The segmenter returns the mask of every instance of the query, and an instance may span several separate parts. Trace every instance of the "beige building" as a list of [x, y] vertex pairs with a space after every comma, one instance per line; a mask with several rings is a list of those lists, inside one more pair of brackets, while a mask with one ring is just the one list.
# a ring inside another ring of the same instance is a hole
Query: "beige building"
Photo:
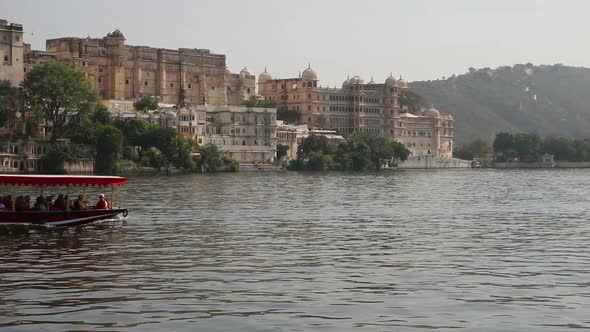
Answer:
[[176, 50], [141, 46], [126, 45], [124, 35], [118, 29], [102, 38], [86, 38], [68, 37], [46, 40], [46, 51], [33, 51], [28, 48], [26, 54], [26, 70], [37, 64], [52, 59], [68, 64], [84, 72], [89, 83], [104, 99], [123, 100], [137, 99], [146, 96], [158, 96], [162, 103], [178, 104], [182, 102], [193, 104], [226, 105], [238, 105], [255, 92], [255, 77], [244, 68], [239, 74], [232, 74], [226, 67], [226, 55], [214, 54], [206, 49], [193, 49], [181, 48]]
[[24, 78], [24, 61], [23, 27], [21, 24], [11, 23], [0, 18], [0, 59], [2, 62], [0, 69], [0, 81], [9, 81], [12, 86], [18, 86]]
[[311, 134], [326, 137], [329, 143], [336, 145], [346, 141], [342, 135], [338, 135], [336, 131], [332, 130], [326, 130], [310, 128], [306, 125], [296, 125], [286, 124], [282, 121], [277, 121], [277, 144], [280, 144], [288, 146], [287, 154], [285, 159], [290, 160], [297, 159], [297, 153], [299, 146], [305, 138], [308, 138]]
[[166, 128], [173, 128], [185, 136], [196, 140], [199, 145], [204, 145], [210, 143], [217, 145], [226, 155], [243, 163], [267, 163], [272, 161], [276, 155], [277, 135], [276, 108], [251, 108], [240, 106], [230, 106], [198, 105], [187, 108], [167, 107], [157, 111], [139, 112], [117, 108], [110, 108], [113, 117], [121, 119], [139, 118]]
[[298, 78], [275, 79], [265, 70], [258, 78], [259, 93], [266, 100], [276, 101], [280, 114], [294, 114], [300, 124], [321, 125], [343, 134], [355, 132], [367, 133], [389, 139], [394, 139], [404, 143], [415, 155], [428, 153], [443, 156], [450, 156], [452, 152], [452, 141], [454, 133], [454, 119], [449, 116], [444, 117], [436, 110], [420, 110], [413, 114], [405, 107], [400, 106], [399, 99], [409, 91], [407, 82], [390, 74], [383, 83], [377, 83], [372, 80], [367, 83], [357, 75], [344, 81], [341, 88], [321, 87], [317, 74], [309, 65]]
[[[15, 141], [4, 141], [0, 142], [0, 173], [39, 173], [42, 169], [43, 158], [49, 150], [51, 143], [46, 142], [39, 139], [33, 139], [29, 138]], [[83, 149], [87, 157], [74, 160], [66, 161], [62, 165], [64, 170], [71, 174], [92, 174], [94, 170], [94, 159], [92, 156], [92, 152], [88, 147], [82, 146], [78, 146], [79, 149]]]

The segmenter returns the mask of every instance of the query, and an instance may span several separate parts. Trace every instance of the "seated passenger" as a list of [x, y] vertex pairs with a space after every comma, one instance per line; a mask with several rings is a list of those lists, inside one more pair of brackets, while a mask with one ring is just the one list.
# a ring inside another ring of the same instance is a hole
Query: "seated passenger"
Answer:
[[4, 204], [7, 210], [11, 211], [13, 206], [12, 196], [10, 195], [6, 195], [3, 200], [3, 204]]
[[85, 210], [86, 208], [86, 206], [84, 200], [84, 195], [79, 195], [77, 200], [74, 201], [74, 210]]
[[96, 205], [96, 209], [108, 209], [109, 207], [108, 201], [106, 199], [103, 193], [99, 195], [99, 200]]
[[58, 197], [53, 204], [52, 209], [52, 210], [59, 211], [64, 211], [66, 208], [66, 201], [63, 195], [64, 194], [59, 194]]
[[23, 196], [18, 196], [15, 201], [15, 211], [20, 212], [26, 211], [25, 210], [25, 197]]
[[30, 196], [28, 195], [26, 196], [25, 197], [25, 206], [24, 211], [32, 211], [32, 209], [30, 203]]
[[39, 196], [38, 198], [37, 196], [36, 202], [33, 209], [35, 211], [48, 211], [48, 209], [46, 203], [46, 202], [43, 196]]

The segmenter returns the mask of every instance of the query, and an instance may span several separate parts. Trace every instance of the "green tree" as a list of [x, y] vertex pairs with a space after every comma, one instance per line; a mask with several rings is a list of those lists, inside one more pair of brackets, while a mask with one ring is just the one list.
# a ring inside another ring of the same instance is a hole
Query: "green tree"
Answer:
[[96, 169], [95, 171], [99, 174], [116, 174], [116, 166], [122, 150], [124, 138], [120, 130], [113, 126], [107, 125], [105, 126], [100, 126], [97, 131], [96, 138]]
[[514, 138], [512, 134], [503, 132], [497, 134], [494, 140], [493, 147], [494, 152], [499, 156], [500, 160], [506, 160], [511, 157], [515, 156], [514, 143]]
[[95, 91], [89, 86], [82, 72], [61, 63], [51, 61], [34, 67], [28, 72], [22, 84], [23, 91], [27, 101], [32, 110], [38, 113], [42, 119], [51, 124], [51, 141], [55, 142], [57, 138], [64, 137], [75, 124], [74, 119], [89, 113], [97, 105], [99, 98]]
[[492, 149], [487, 142], [481, 139], [477, 139], [467, 144], [463, 145], [454, 151], [454, 157], [462, 159], [469, 160], [475, 159], [484, 160], [488, 159], [488, 156], [492, 153]]
[[110, 125], [113, 123], [111, 114], [107, 108], [107, 107], [103, 105], [99, 105], [94, 111], [91, 115], [91, 120], [96, 123], [99, 123], [105, 125]]
[[142, 98], [134, 103], [133, 106], [135, 110], [141, 111], [154, 110], [158, 108], [158, 101], [155, 97], [151, 96], [146, 96]]
[[514, 135], [514, 149], [519, 157], [521, 161], [537, 161], [539, 158], [539, 153], [541, 146], [541, 140], [538, 134], [528, 134], [522, 133]]
[[266, 100], [261, 97], [256, 95], [251, 95], [249, 99], [243, 102], [242, 105], [248, 107], [270, 108], [276, 108], [277, 106], [276, 101], [270, 100]]
[[327, 122], [327, 118], [325, 115], [321, 114], [314, 118], [314, 126], [318, 127], [319, 128], [326, 128]]
[[287, 145], [281, 144], [277, 144], [277, 154], [276, 158], [279, 159], [281, 159], [287, 155], [289, 148], [289, 146]]
[[8, 112], [7, 108], [5, 104], [4, 97], [2, 96], [0, 96], [0, 126], [4, 126], [6, 123], [8, 119]]
[[200, 165], [203, 172], [216, 172], [222, 164], [222, 153], [216, 145], [212, 143], [209, 143], [205, 145], [200, 147]]
[[128, 120], [117, 123], [117, 127], [122, 131], [128, 144], [136, 146], [143, 145], [146, 147], [152, 146], [156, 143], [153, 140], [147, 143], [143, 140], [147, 138], [143, 135], [147, 135], [150, 130], [157, 128], [148, 122], [138, 118], [133, 118]]

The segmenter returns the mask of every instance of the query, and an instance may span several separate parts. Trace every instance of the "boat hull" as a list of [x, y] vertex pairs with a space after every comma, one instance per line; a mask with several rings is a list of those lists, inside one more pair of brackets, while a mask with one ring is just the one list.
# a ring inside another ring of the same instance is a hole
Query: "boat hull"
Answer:
[[69, 211], [30, 211], [22, 212], [0, 211], [0, 225], [42, 225], [65, 226], [73, 226], [85, 224], [97, 221], [115, 218], [119, 214], [127, 215], [127, 209], [89, 209], [91, 210]]

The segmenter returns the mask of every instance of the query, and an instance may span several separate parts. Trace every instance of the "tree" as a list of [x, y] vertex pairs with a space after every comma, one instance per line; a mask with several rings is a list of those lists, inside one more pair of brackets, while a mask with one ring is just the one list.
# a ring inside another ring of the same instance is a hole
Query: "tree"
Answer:
[[135, 110], [141, 111], [154, 110], [158, 108], [158, 101], [155, 97], [151, 96], [144, 96], [146, 97], [142, 97], [139, 101], [134, 102], [133, 106]]
[[116, 166], [122, 150], [124, 138], [120, 130], [113, 126], [108, 125], [104, 126], [99, 126], [96, 136], [97, 141], [95, 145], [96, 147], [96, 172], [99, 174], [104, 174], [108, 175], [116, 173]]
[[34, 67], [28, 72], [22, 84], [24, 94], [31, 109], [39, 114], [41, 118], [52, 125], [51, 141], [55, 141], [69, 132], [76, 118], [88, 113], [97, 105], [99, 98], [95, 91], [89, 86], [82, 72], [61, 63], [51, 61]]
[[287, 155], [289, 148], [289, 146], [287, 145], [281, 144], [277, 144], [277, 154], [276, 158], [279, 159], [281, 159]]
[[514, 149], [519, 157], [521, 161], [537, 161], [539, 156], [540, 146], [541, 148], [541, 140], [538, 134], [524, 134], [514, 134]]
[[327, 118], [325, 115], [321, 114], [314, 118], [314, 126], [318, 127], [319, 128], [325, 128], [327, 123]]
[[105, 125], [109, 125], [113, 123], [112, 119], [111, 114], [108, 110], [104, 105], [99, 105], [94, 111], [91, 116], [91, 120], [94, 122], [99, 123]]
[[276, 101], [270, 100], [266, 100], [261, 97], [256, 95], [251, 95], [249, 99], [243, 102], [242, 105], [248, 107], [270, 108], [276, 108], [277, 106]]
[[514, 147], [514, 138], [510, 133], [502, 132], [497, 134], [494, 140], [493, 147], [494, 152], [501, 155], [501, 159], [505, 160], [515, 154]]
[[216, 145], [212, 143], [208, 143], [200, 148], [200, 165], [203, 172], [216, 172], [222, 164], [222, 153]]
[[492, 148], [488, 144], [488, 143], [481, 139], [477, 139], [467, 144], [463, 145], [454, 151], [454, 156], [461, 159], [470, 160], [476, 159], [483, 160], [488, 159], [488, 156], [492, 153]]
[[8, 111], [6, 106], [5, 105], [4, 97], [2, 96], [0, 96], [0, 126], [4, 126], [6, 124], [8, 117]]
[[[136, 146], [142, 145], [144, 137], [150, 130], [155, 128], [155, 126], [141, 119], [133, 118], [126, 121], [118, 122], [117, 125], [123, 133], [128, 144]], [[154, 142], [152, 142], [146, 145], [148, 146]]]

